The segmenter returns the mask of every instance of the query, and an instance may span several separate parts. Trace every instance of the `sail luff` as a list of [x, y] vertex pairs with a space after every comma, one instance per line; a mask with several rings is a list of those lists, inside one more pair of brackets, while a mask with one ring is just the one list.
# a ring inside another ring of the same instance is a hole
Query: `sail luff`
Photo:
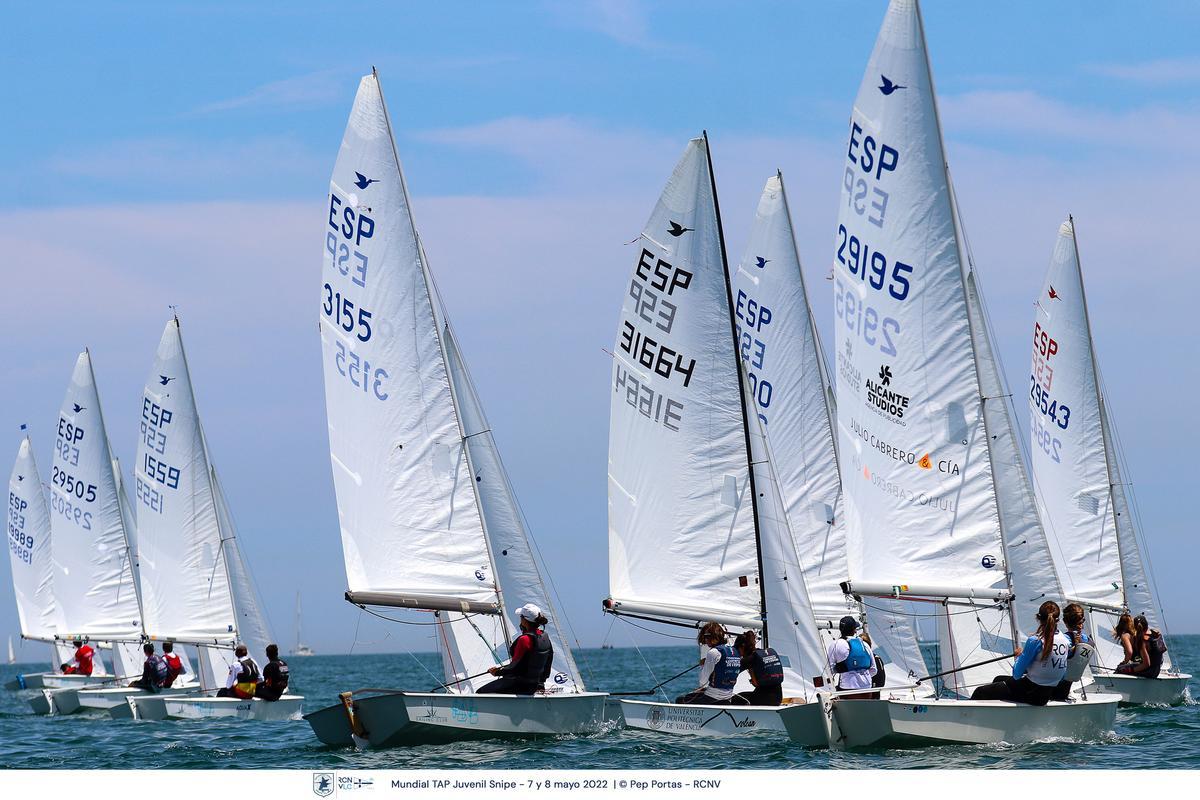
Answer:
[[761, 634], [764, 645], [769, 645], [767, 610], [767, 596], [765, 584], [760, 513], [753, 461], [754, 461], [748, 415], [750, 411], [746, 402], [746, 380], [739, 352], [734, 300], [728, 260], [710, 147], [706, 130], [703, 134], [709, 182], [716, 222], [716, 229], [720, 246], [721, 265], [725, 288], [730, 332], [730, 352], [737, 375], [738, 393], [744, 437], [748, 481], [754, 527], [754, 543], [758, 574], [758, 587], [762, 619]]

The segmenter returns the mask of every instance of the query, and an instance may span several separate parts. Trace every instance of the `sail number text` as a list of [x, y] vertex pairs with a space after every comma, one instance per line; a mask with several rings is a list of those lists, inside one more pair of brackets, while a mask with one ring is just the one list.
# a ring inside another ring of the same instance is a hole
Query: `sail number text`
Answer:
[[899, 261], [892, 261], [889, 278], [889, 260], [884, 254], [848, 232], [846, 225], [839, 225], [837, 258], [839, 263], [846, 267], [852, 275], [857, 276], [873, 289], [882, 291], [886, 284], [888, 293], [898, 301], [906, 300], [911, 287], [907, 276], [913, 274], [913, 266]]
[[1030, 392], [1031, 404], [1034, 409], [1038, 410], [1056, 424], [1060, 429], [1067, 430], [1070, 419], [1070, 408], [1065, 404], [1061, 404], [1051, 398], [1050, 393], [1041, 386], [1036, 375], [1031, 375], [1031, 388]]
[[10, 550], [17, 559], [27, 564], [32, 564], [32, 552], [35, 542], [34, 535], [25, 533], [25, 517], [24, 513], [28, 505], [27, 501], [10, 491], [9, 496], [7, 529], [9, 538]]
[[325, 296], [322, 308], [323, 312], [347, 333], [356, 333], [357, 338], [362, 342], [366, 342], [370, 340], [372, 332], [370, 321], [373, 314], [361, 307], [356, 308], [354, 303], [338, 291], [335, 291], [329, 283], [325, 283], [323, 287]]
[[334, 343], [336, 348], [335, 365], [339, 373], [350, 381], [352, 385], [366, 393], [370, 390], [374, 397], [381, 401], [386, 401], [389, 395], [384, 386], [384, 382], [390, 377], [384, 368], [378, 367], [372, 368], [371, 362], [348, 350], [343, 342], [338, 341]]
[[873, 307], [860, 301], [852, 290], [848, 289], [842, 282], [840, 277], [835, 276], [835, 319], [843, 322], [848, 330], [854, 333], [871, 347], [877, 347], [882, 354], [889, 356], [897, 355], [894, 337], [901, 333], [900, 323], [894, 318], [882, 315]]

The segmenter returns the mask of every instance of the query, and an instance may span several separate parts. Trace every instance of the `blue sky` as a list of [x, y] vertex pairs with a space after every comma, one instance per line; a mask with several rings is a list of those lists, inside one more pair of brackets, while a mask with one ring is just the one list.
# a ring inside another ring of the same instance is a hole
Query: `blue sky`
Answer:
[[[688, 137], [709, 129], [731, 256], [739, 256], [762, 183], [778, 167], [785, 173], [814, 308], [826, 329], [830, 318], [829, 270], [845, 124], [886, 4], [881, 0], [833, 3], [595, 2], [580, 3], [205, 3], [203, 8], [160, 3], [26, 5], [6, 13], [6, 45], [0, 53], [0, 239], [9, 298], [0, 326], [5, 381], [0, 416], [14, 454], [20, 422], [29, 422], [44, 472], [50, 467], [50, 432], [77, 351], [92, 347], [113, 446], [127, 462], [135, 450], [134, 414], [169, 304], [178, 304], [207, 435], [278, 636], [290, 647], [295, 592], [304, 594], [306, 639], [321, 651], [429, 649], [425, 634], [364, 619], [341, 599], [344, 583], [326, 444], [316, 311], [322, 201], [359, 75], [379, 67], [425, 244], [519, 496], [581, 642], [628, 644], [630, 633], [599, 613], [607, 588], [605, 472], [609, 358], [633, 240]], [[1011, 386], [1023, 387], [1033, 304], [1062, 218], [1075, 214], [1098, 350], [1134, 480], [1169, 620], [1178, 631], [1200, 631], [1200, 616], [1185, 591], [1194, 580], [1195, 300], [1200, 281], [1192, 238], [1200, 136], [1200, 8], [1190, 3], [1111, 4], [1011, 2], [1000, 6], [928, 0], [923, 7], [956, 188]], [[0, 632], [17, 630], [13, 602], [0, 597]]]

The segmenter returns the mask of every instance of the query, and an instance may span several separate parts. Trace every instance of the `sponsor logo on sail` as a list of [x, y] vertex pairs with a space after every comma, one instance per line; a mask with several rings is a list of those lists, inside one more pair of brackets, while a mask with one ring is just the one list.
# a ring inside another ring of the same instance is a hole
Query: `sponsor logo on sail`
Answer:
[[853, 343], [851, 339], [846, 339], [843, 352], [838, 353], [837, 358], [839, 375], [844, 386], [848, 387], [857, 395], [859, 394], [862, 378], [861, 372], [855, 365], [853, 361]]
[[995, 567], [997, 563], [996, 556], [988, 554], [990, 555], [984, 555], [981, 559], [981, 565], [987, 569], [991, 569]]
[[880, 366], [876, 377], [868, 377], [865, 382], [867, 393], [867, 400], [871, 410], [896, 424], [903, 426], [907, 424], [903, 419], [910, 403], [910, 397], [899, 392], [892, 388], [893, 373], [889, 365], [884, 364]]

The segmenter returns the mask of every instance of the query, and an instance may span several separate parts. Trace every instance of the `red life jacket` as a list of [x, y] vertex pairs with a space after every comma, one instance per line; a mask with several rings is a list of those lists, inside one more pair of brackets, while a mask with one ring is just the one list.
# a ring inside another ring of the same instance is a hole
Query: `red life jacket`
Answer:
[[74, 673], [90, 676], [93, 671], [93, 664], [94, 650], [88, 645], [84, 643], [76, 652], [74, 657], [77, 665], [74, 669]]
[[164, 682], [163, 686], [168, 687], [172, 685], [174, 681], [183, 671], [183, 667], [182, 662], [179, 656], [173, 653], [164, 653], [162, 657], [166, 663], [167, 667], [167, 676]]

